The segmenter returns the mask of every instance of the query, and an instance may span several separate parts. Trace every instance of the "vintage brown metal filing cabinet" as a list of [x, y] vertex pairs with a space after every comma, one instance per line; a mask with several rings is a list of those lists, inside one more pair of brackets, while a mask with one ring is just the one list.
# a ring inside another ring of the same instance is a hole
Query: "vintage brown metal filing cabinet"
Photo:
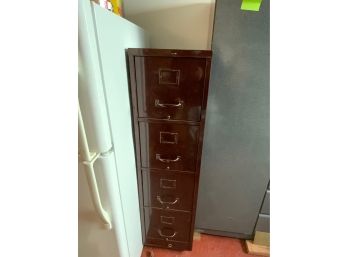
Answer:
[[127, 49], [135, 146], [137, 165], [137, 173], [143, 240], [145, 245], [161, 247], [179, 250], [191, 250], [194, 230], [196, 207], [200, 169], [202, 147], [211, 62], [212, 51], [194, 50], [144, 49]]

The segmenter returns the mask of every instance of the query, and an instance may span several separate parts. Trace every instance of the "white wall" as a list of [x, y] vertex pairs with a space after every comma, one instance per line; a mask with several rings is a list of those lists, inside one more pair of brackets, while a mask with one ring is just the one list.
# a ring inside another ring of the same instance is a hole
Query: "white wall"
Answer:
[[156, 48], [192, 49], [211, 49], [211, 41], [214, 17], [215, 0], [124, 0], [124, 12], [125, 18], [145, 29], [150, 34], [150, 39], [151, 47]]

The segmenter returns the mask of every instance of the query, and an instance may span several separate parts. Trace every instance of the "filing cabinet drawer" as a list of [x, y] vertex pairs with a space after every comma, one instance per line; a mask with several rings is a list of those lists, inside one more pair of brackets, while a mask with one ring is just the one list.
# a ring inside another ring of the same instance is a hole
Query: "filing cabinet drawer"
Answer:
[[203, 98], [205, 76], [206, 62], [205, 58], [186, 58], [164, 57], [135, 57], [137, 93], [138, 99], [138, 113], [139, 117], [149, 118], [166, 119], [196, 121], [200, 121], [201, 117], [201, 109]]
[[194, 174], [178, 172], [174, 173], [170, 171], [147, 171], [143, 170], [142, 173], [143, 182], [144, 198], [144, 207], [155, 207], [167, 209], [185, 210], [188, 211], [192, 210], [193, 199], [194, 185]]
[[169, 241], [161, 239], [159, 239], [147, 238], [145, 242], [146, 245], [151, 246], [159, 247], [176, 250], [187, 250], [192, 248], [192, 244], [188, 242]]
[[195, 171], [199, 130], [199, 126], [180, 124], [157, 123], [139, 122], [139, 126], [141, 157], [141, 164], [143, 168], [149, 168], [173, 170], [191, 171]]
[[146, 237], [148, 238], [163, 239], [167, 241], [180, 241], [185, 242], [190, 240], [190, 234], [191, 216], [191, 212], [164, 210], [152, 208], [145, 207], [145, 221]]

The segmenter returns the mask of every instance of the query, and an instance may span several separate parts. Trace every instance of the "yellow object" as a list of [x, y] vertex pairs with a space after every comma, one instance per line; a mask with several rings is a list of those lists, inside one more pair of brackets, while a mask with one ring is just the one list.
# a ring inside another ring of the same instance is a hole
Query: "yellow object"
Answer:
[[241, 10], [254, 11], [259, 11], [262, 0], [242, 0]]
[[121, 16], [123, 16], [122, 7], [122, 1], [120, 0], [110, 0], [111, 3], [113, 7], [113, 12], [118, 15]]

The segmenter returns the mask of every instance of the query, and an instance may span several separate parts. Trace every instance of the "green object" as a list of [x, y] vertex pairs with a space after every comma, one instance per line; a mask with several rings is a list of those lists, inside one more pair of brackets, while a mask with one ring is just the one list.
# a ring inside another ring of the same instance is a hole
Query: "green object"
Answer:
[[241, 10], [254, 11], [259, 11], [262, 0], [242, 0]]

